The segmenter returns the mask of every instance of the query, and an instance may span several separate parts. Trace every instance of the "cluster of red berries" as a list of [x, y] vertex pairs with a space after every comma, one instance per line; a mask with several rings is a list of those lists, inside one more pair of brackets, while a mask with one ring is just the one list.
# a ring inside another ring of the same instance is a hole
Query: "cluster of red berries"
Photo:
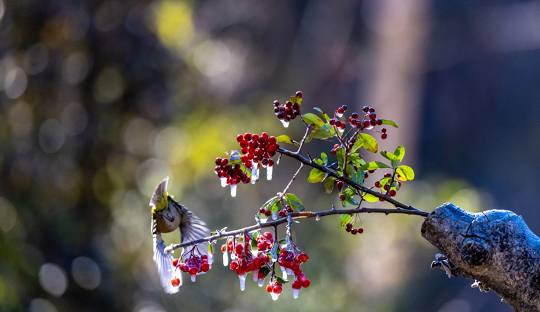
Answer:
[[258, 251], [269, 251], [273, 246], [274, 241], [272, 232], [264, 232], [263, 234], [258, 236], [256, 240], [257, 242], [257, 247]]
[[[190, 274], [192, 282], [196, 282], [196, 275], [200, 273], [205, 273], [209, 271], [210, 267], [208, 260], [208, 255], [200, 255], [202, 256], [192, 254], [187, 258], [183, 261], [176, 258], [172, 260], [172, 266], [179, 269], [183, 272]], [[180, 278], [176, 277], [171, 280], [171, 284], [176, 287], [180, 286], [181, 283]]]
[[245, 236], [244, 238], [244, 242], [238, 242], [233, 246], [232, 240], [228, 241], [227, 246], [223, 245], [222, 248], [222, 252], [224, 252], [224, 260], [226, 251], [232, 251], [231, 258], [233, 259], [228, 267], [237, 274], [240, 282], [240, 287], [241, 291], [245, 291], [245, 280], [249, 272], [253, 272], [253, 280], [259, 283], [261, 287], [266, 276], [265, 272], [261, 270], [261, 268], [267, 266], [270, 261], [267, 251], [272, 245], [271, 243], [267, 248], [266, 244], [273, 240], [271, 233], [265, 234], [263, 236], [264, 240], [258, 240], [258, 246], [265, 247], [263, 250], [259, 250], [255, 256], [251, 250], [249, 237]]
[[362, 234], [364, 230], [360, 227], [358, 228], [354, 228], [352, 223], [347, 223], [345, 227], [346, 232], [348, 232], [352, 234], [352, 235], [361, 234]]
[[294, 275], [295, 279], [292, 285], [293, 292], [293, 296], [295, 299], [298, 298], [300, 289], [310, 287], [311, 282], [304, 274], [300, 267], [303, 263], [307, 262], [309, 258], [305, 252], [301, 252], [294, 248], [286, 249], [282, 249], [278, 258], [278, 262], [283, 272], [283, 276], [285, 280], [288, 275]]
[[254, 165], [260, 163], [264, 166], [272, 167], [274, 163], [271, 158], [275, 155], [278, 148], [277, 140], [274, 136], [270, 136], [264, 131], [261, 135], [246, 133], [237, 135], [236, 140], [240, 145], [242, 154], [240, 158], [242, 162], [246, 167], [251, 169]]
[[276, 116], [282, 123], [284, 127], [288, 127], [289, 121], [294, 119], [300, 115], [300, 111], [303, 95], [303, 91], [297, 91], [296, 94], [284, 103], [280, 103], [278, 100], [274, 100], [273, 104], [274, 106], [274, 112]]
[[215, 163], [216, 165], [214, 170], [220, 179], [221, 178], [224, 183], [221, 185], [233, 185], [238, 184], [241, 182], [246, 184], [251, 182], [250, 177], [243, 171], [239, 163], [234, 164], [229, 162], [228, 158], [216, 158]]
[[[391, 187], [395, 187], [397, 182], [397, 186], [399, 187], [401, 186], [401, 182], [399, 181], [388, 181], [385, 185], [384, 183], [383, 189], [388, 192], [388, 195], [392, 197], [396, 196], [397, 192], [395, 188], [394, 189]], [[381, 180], [375, 182], [374, 186], [380, 188], [381, 186]], [[383, 178], [384, 179], [391, 178], [392, 176], [392, 174], [388, 173], [386, 173]], [[395, 175], [399, 178], [399, 174]]]
[[277, 300], [282, 292], [282, 284], [280, 283], [276, 280], [277, 281], [272, 281], [266, 286], [266, 290], [271, 296], [274, 301]]
[[346, 126], [345, 122], [341, 121], [340, 119], [346, 111], [348, 107], [346, 106], [348, 105], [341, 105], [334, 113], [334, 118], [333, 118], [329, 120], [329, 124], [336, 127], [338, 130], [343, 131], [346, 127]]

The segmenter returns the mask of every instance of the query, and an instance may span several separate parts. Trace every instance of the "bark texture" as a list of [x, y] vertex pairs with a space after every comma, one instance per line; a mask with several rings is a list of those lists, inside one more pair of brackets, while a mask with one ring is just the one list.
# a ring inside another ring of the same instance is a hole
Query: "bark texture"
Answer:
[[524, 221], [522, 217], [510, 211], [502, 210], [491, 210], [476, 214], [469, 213], [450, 203], [446, 203], [439, 207], [428, 216], [422, 226], [422, 236], [442, 251], [447, 258], [448, 269], [453, 275], [473, 278], [481, 290], [491, 289], [497, 293], [517, 311], [540, 311], [540, 238], [531, 231]]

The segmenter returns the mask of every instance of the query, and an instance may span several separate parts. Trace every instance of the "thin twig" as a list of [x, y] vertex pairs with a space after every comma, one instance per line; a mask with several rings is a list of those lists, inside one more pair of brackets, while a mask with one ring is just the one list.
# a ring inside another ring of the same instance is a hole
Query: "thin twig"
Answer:
[[[367, 208], [342, 209], [332, 209], [315, 212], [311, 211], [294, 212], [290, 214], [293, 220], [313, 218], [319, 218], [332, 215], [354, 214], [367, 213], [398, 214], [415, 215], [423, 217], [427, 217], [428, 213], [423, 211], [398, 208]], [[261, 223], [238, 229], [224, 232], [219, 232], [213, 235], [203, 238], [179, 244], [172, 244], [167, 247], [165, 252], [170, 252], [176, 249], [202, 243], [214, 241], [224, 237], [228, 237], [265, 228], [272, 227], [285, 223], [287, 223], [287, 216], [276, 220], [270, 221], [265, 223]]]
[[286, 194], [293, 182], [296, 178], [300, 172], [304, 165], [302, 162], [299, 167], [293, 175], [288, 183], [280, 194], [281, 194], [280, 197], [283, 197], [285, 193]]
[[299, 144], [299, 146], [296, 152], [294, 153], [299, 154], [309, 134], [311, 130], [311, 126], [309, 124], [306, 128], [305, 134], [304, 135], [301, 140]]
[[421, 210], [406, 204], [400, 202], [382, 193], [377, 192], [370, 189], [353, 181], [349, 178], [344, 176], [337, 173], [333, 170], [325, 166], [320, 165], [307, 158], [300, 154], [296, 154], [286, 149], [279, 147], [278, 151], [280, 154], [288, 156], [297, 160], [303, 163], [308, 166], [318, 169], [336, 178], [361, 191], [383, 199], [383, 200], [388, 202], [399, 208], [425, 213], [425, 212]]

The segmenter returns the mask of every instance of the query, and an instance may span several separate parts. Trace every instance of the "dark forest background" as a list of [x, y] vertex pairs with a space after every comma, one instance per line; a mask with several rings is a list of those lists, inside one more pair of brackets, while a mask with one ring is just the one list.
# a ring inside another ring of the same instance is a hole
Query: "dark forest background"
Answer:
[[[420, 219], [406, 216], [365, 216], [361, 221], [366, 233], [356, 238], [338, 229], [338, 219], [326, 218], [317, 223], [307, 222], [297, 227], [297, 241], [312, 256], [305, 269], [313, 284], [294, 301], [288, 289], [276, 304], [251, 282], [244, 294], [239, 291], [235, 275], [216, 263], [214, 270], [190, 286], [189, 281], [179, 294], [170, 297], [161, 291], [152, 260], [148, 198], [157, 182], [169, 174], [171, 193], [215, 228], [252, 224], [254, 210], [288, 181], [296, 165], [285, 158], [275, 171], [276, 180], [253, 186], [240, 186], [238, 199], [231, 199], [213, 174], [213, 159], [233, 147], [236, 133], [247, 131], [285, 132], [272, 113], [272, 100], [304, 90], [306, 107], [318, 106], [331, 110], [343, 103], [356, 110], [365, 105], [375, 106], [380, 114], [401, 124], [384, 144], [389, 150], [401, 143], [407, 147], [407, 161], [416, 168], [418, 181], [408, 185], [399, 199], [429, 211], [447, 200], [473, 211], [498, 208], [522, 214], [532, 229], [540, 233], [540, 213], [537, 203], [540, 145], [540, 1], [430, 1], [426, 0], [342, 1], [208, 1], [136, 0], [128, 1], [0, 0], [0, 311], [372, 311], [511, 311], [493, 293], [483, 294], [469, 287], [471, 280], [447, 279], [443, 273], [428, 268], [436, 250], [420, 237]], [[328, 208], [335, 198], [324, 194], [319, 187], [298, 182], [293, 188], [311, 210]], [[303, 127], [293, 124], [286, 132], [299, 139]], [[178, 239], [176, 234], [167, 236], [169, 243]]]

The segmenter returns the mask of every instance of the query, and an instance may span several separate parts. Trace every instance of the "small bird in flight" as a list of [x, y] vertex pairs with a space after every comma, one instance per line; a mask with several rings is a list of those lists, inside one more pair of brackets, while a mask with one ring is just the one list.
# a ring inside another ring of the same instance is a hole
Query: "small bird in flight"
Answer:
[[[181, 275], [178, 268], [174, 267], [172, 263], [173, 259], [172, 254], [165, 251], [165, 243], [160, 233], [168, 233], [173, 231], [179, 229], [181, 237], [181, 243], [184, 243], [209, 236], [210, 232], [205, 223], [188, 209], [177, 202], [167, 193], [168, 177], [165, 177], [157, 186], [151, 198], [150, 203], [152, 217], [151, 228], [153, 239], [153, 259], [156, 264], [160, 278], [161, 283], [165, 291], [170, 294], [178, 292], [182, 282], [177, 286], [173, 286], [170, 281], [174, 278], [179, 278], [181, 282]], [[207, 254], [208, 252], [206, 243], [195, 245], [200, 254]], [[182, 254], [182, 259], [184, 258], [184, 254]]]

